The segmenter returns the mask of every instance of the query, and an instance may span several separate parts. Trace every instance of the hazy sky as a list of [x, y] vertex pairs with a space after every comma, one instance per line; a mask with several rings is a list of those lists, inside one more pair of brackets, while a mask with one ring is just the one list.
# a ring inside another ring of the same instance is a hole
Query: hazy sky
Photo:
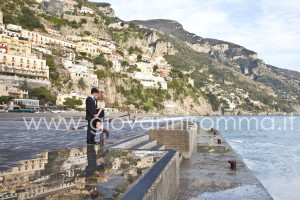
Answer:
[[[106, 0], [105, 2], [111, 3], [114, 10], [115, 10], [116, 16], [126, 21], [137, 19], [143, 20], [154, 19], [169, 19], [176, 20], [182, 24], [185, 30], [206, 38], [214, 38], [235, 43], [243, 46], [258, 53], [259, 58], [263, 59], [267, 63], [278, 67], [300, 71], [300, 0], [128, 0], [124, 1], [118, 0]], [[96, 2], [104, 2], [98, 0], [91, 0]]]

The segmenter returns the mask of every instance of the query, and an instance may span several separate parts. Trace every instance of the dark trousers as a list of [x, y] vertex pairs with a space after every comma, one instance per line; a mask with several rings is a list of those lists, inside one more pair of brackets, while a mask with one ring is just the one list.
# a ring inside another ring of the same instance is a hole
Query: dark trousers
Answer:
[[96, 130], [95, 128], [96, 124], [96, 120], [88, 120], [88, 124], [87, 135], [87, 143], [90, 144], [95, 143], [95, 136]]

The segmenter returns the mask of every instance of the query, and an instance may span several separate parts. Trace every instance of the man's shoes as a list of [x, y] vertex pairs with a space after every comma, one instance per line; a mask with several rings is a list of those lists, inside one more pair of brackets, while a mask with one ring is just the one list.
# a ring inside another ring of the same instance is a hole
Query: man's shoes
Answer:
[[87, 144], [89, 144], [94, 145], [98, 143], [96, 142], [87, 142]]

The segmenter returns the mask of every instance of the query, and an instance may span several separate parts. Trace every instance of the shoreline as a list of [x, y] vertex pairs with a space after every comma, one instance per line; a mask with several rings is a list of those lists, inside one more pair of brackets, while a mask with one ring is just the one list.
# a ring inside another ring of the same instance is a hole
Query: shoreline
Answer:
[[[43, 117], [47, 120], [51, 120], [52, 118], [57, 119], [61, 117], [63, 117], [67, 119], [80, 119], [80, 117], [83, 121], [87, 121], [85, 119], [85, 112], [75, 112], [71, 111], [73, 112], [61, 113], [18, 113], [0, 112], [0, 121], [13, 120], [11, 119], [18, 121], [23, 121], [25, 116], [25, 118], [38, 118]], [[257, 116], [261, 117], [263, 116], [267, 117], [284, 116], [300, 116], [300, 114], [296, 114], [290, 113], [292, 114], [278, 115], [201, 115], [174, 115], [160, 114], [148, 113], [150, 114], [144, 113], [132, 113], [134, 114], [130, 114], [130, 119], [129, 120], [128, 117], [123, 118], [125, 119], [126, 118], [130, 121], [133, 116], [135, 116], [136, 120], [145, 119], [153, 119], [170, 118], [174, 118], [195, 117], [204, 117], [202, 118], [209, 117], [239, 117], [237, 116], [244, 117]], [[106, 118], [115, 118], [126, 114], [128, 114], [124, 112], [122, 113], [109, 113], [109, 114], [104, 117]]]

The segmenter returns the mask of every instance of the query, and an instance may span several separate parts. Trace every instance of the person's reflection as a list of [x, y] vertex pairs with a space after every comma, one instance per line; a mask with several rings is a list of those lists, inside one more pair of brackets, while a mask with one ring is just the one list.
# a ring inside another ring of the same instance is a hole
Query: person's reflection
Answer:
[[107, 155], [109, 151], [107, 150], [100, 149], [100, 155], [98, 159], [97, 159], [96, 155], [95, 146], [93, 145], [94, 146], [89, 145], [87, 148], [87, 154], [88, 164], [86, 168], [86, 188], [89, 192], [92, 199], [97, 199], [100, 194], [98, 191], [97, 187], [94, 185], [98, 183], [99, 178], [101, 178], [101, 173], [104, 173], [105, 167], [105, 163], [104, 159], [106, 155]]

